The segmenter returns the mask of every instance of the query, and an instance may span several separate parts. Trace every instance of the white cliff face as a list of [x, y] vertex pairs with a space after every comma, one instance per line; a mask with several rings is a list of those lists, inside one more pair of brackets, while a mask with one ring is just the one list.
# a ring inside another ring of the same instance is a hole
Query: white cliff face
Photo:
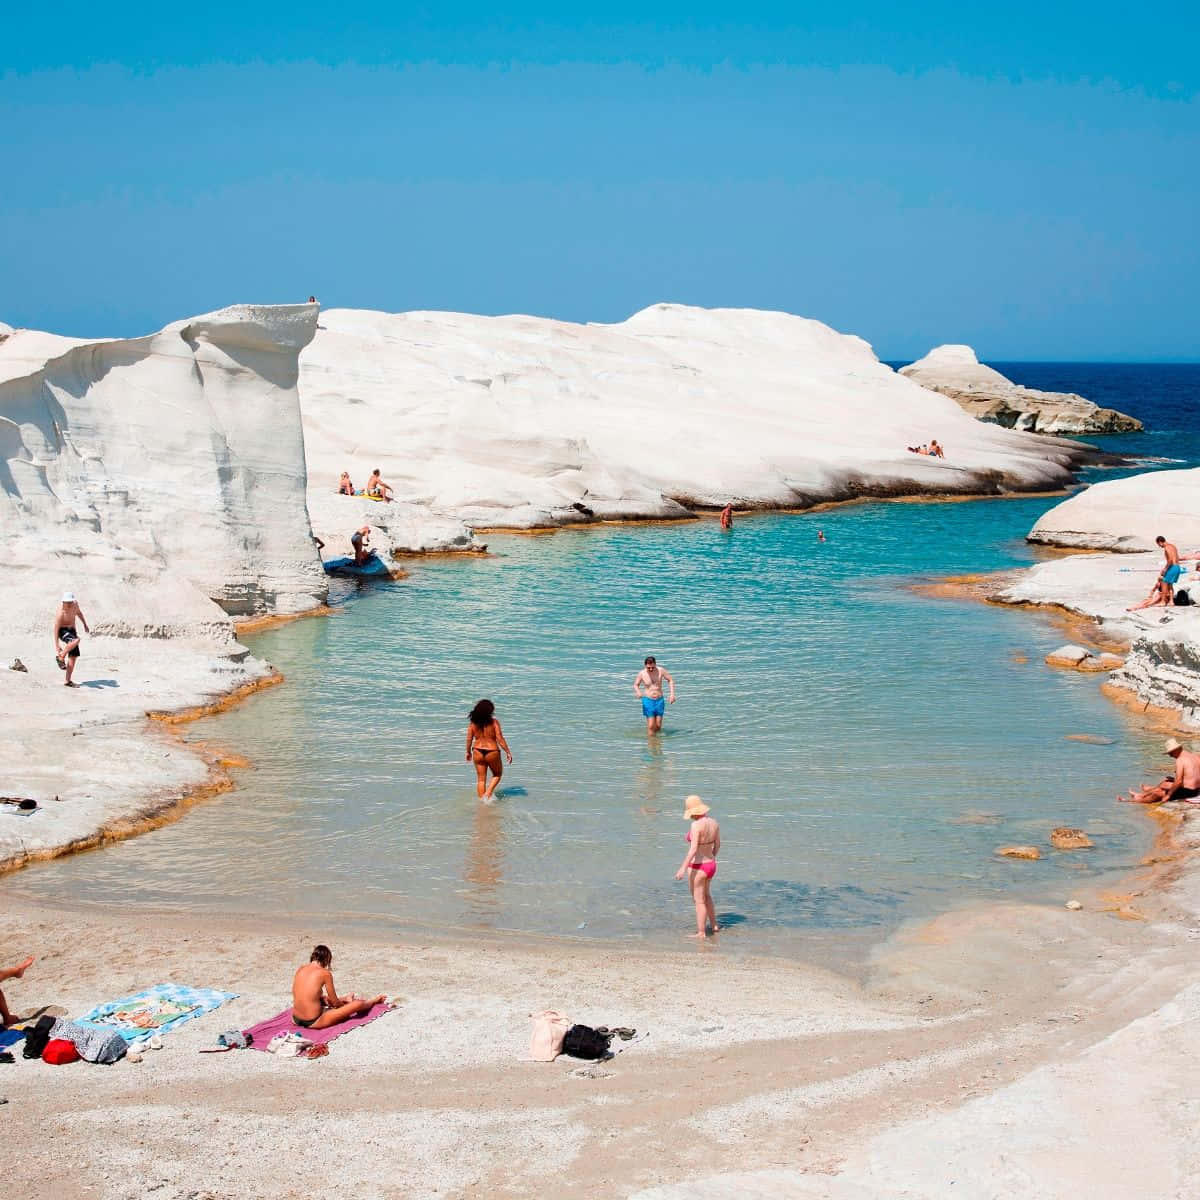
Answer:
[[[694, 506], [719, 507], [731, 499], [744, 505], [787, 507], [863, 494], [972, 493], [1062, 486], [1078, 449], [972, 421], [952, 402], [898, 376], [876, 360], [867, 343], [810, 320], [780, 313], [656, 305], [617, 325], [579, 325], [522, 316], [491, 317], [425, 312], [393, 314], [347, 310], [322, 311], [317, 335], [301, 357], [301, 396], [311, 490], [333, 492], [344, 469], [359, 488], [376, 466], [403, 501], [477, 525], [534, 526], [607, 517], [673, 517]], [[935, 438], [947, 448], [945, 460], [914, 455], [905, 448]]]
[[1153, 550], [1159, 534], [1183, 550], [1200, 549], [1200, 467], [1188, 470], [1158, 471], [1094, 484], [1050, 510], [1038, 520], [1028, 539], [1041, 544], [1127, 551]]
[[308, 529], [302, 436], [297, 397], [297, 356], [315, 329], [315, 307], [236, 307], [175, 324], [145, 338], [90, 342], [19, 330], [0, 343], [0, 533], [7, 568], [0, 583], [15, 620], [45, 624], [47, 603], [66, 587], [93, 597], [103, 593], [108, 618], [127, 635], [221, 622], [224, 613], [296, 612], [320, 603], [325, 583]]
[[[0, 865], [55, 852], [95, 836], [97, 830], [163, 808], [206, 779], [208, 768], [192, 749], [146, 730], [145, 712], [198, 705], [264, 678], [271, 670], [237, 643], [230, 614], [304, 611], [322, 602], [327, 586], [309, 530], [297, 389], [298, 355], [315, 330], [316, 306], [237, 307], [170, 325], [157, 334], [137, 339], [90, 342], [19, 330], [0, 341], [0, 607], [0, 662], [20, 657], [28, 671], [0, 671], [0, 794], [32, 797], [43, 804], [32, 816], [0, 826]], [[54, 658], [53, 623], [63, 591], [75, 592], [87, 621], [74, 689], [66, 689]]]
[[900, 373], [923, 386], [951, 397], [969, 414], [979, 420], [1017, 429], [1048, 434], [1068, 435], [1140, 431], [1144, 427], [1140, 421], [1111, 409], [1102, 408], [1076, 394], [1047, 392], [1018, 385], [992, 368], [980, 363], [970, 346], [949, 344], [936, 347], [920, 360], [900, 369]]

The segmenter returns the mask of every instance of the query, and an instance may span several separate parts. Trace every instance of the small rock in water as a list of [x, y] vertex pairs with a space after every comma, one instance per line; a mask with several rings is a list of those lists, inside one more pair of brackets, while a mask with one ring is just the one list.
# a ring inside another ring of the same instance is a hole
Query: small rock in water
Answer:
[[1070, 900], [1066, 902], [1065, 907], [1070, 910], [1075, 911], [1081, 910], [1083, 906], [1078, 900]]
[[1051, 842], [1054, 847], [1061, 850], [1068, 850], [1093, 847], [1094, 844], [1085, 832], [1077, 828], [1059, 827], [1051, 831], [1050, 838]]
[[1028, 860], [1041, 859], [1041, 852], [1038, 847], [1027, 845], [1015, 845], [997, 848], [995, 852], [997, 855], [1012, 858]]
[[1048, 665], [1078, 668], [1086, 660], [1092, 657], [1090, 653], [1086, 648], [1072, 644], [1068, 644], [1047, 655], [1045, 661]]
[[1070, 740], [1083, 743], [1098, 745], [1111, 745], [1115, 743], [1115, 739], [1107, 736], [1091, 734], [1070, 734], [1065, 736], [1065, 740]]

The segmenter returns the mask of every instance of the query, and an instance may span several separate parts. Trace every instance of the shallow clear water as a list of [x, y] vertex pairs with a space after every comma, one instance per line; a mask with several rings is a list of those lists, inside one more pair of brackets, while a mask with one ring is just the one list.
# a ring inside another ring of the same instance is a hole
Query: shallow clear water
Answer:
[[[1079, 887], [1136, 864], [1153, 833], [1143, 813], [1115, 803], [1115, 793], [1161, 767], [1158, 741], [1101, 696], [1096, 678], [1049, 670], [1042, 657], [1066, 639], [1050, 620], [1033, 614], [919, 594], [912, 582], [1031, 562], [1023, 536], [1052, 499], [935, 504], [876, 504], [741, 520], [729, 535], [710, 522], [490, 538], [495, 558], [415, 565], [409, 580], [352, 594], [340, 616], [299, 622], [247, 640], [289, 679], [219, 718], [189, 727], [188, 735], [250, 755], [254, 768], [238, 772], [239, 789], [142, 838], [17, 874], [3, 888], [37, 896], [174, 908], [305, 914], [332, 937], [343, 920], [652, 940], [676, 937], [692, 925], [686, 888], [672, 879], [685, 850], [682, 797], [695, 790], [713, 805], [725, 840], [713, 893], [734, 944], [757, 950], [821, 950], [836, 956], [883, 937], [900, 921], [987, 897], [1024, 896], [1061, 902]], [[466, 713], [479, 696], [493, 697], [515, 756], [494, 807], [480, 806], [463, 753]], [[661, 738], [648, 741], [631, 681], [648, 652], [676, 676], [679, 697]], [[1092, 831], [1097, 849], [1025, 863], [995, 858], [999, 844], [1040, 841], [1064, 823]], [[1066, 740], [1080, 732], [1114, 739], [1108, 746]]]

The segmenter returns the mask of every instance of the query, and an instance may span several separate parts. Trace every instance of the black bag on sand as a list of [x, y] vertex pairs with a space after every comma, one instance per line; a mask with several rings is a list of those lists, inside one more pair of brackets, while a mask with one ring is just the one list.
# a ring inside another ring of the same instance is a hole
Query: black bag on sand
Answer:
[[26, 1033], [25, 1044], [22, 1052], [25, 1059], [35, 1059], [40, 1058], [50, 1038], [50, 1033], [56, 1018], [48, 1015], [44, 1015], [38, 1019], [34, 1027]]
[[576, 1024], [567, 1031], [564, 1037], [562, 1049], [563, 1054], [582, 1059], [593, 1060], [603, 1059], [608, 1056], [611, 1034], [602, 1034], [590, 1027]]
[[1174, 604], [1177, 606], [1192, 606], [1193, 602], [1187, 589], [1179, 589], [1174, 594]]

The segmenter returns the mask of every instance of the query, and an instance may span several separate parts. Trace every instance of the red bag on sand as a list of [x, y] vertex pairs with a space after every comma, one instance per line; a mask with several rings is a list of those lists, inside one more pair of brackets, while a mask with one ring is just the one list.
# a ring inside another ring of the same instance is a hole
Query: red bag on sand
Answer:
[[53, 1039], [48, 1042], [42, 1054], [43, 1061], [55, 1065], [61, 1065], [78, 1061], [80, 1056], [75, 1046], [72, 1042], [62, 1039]]

